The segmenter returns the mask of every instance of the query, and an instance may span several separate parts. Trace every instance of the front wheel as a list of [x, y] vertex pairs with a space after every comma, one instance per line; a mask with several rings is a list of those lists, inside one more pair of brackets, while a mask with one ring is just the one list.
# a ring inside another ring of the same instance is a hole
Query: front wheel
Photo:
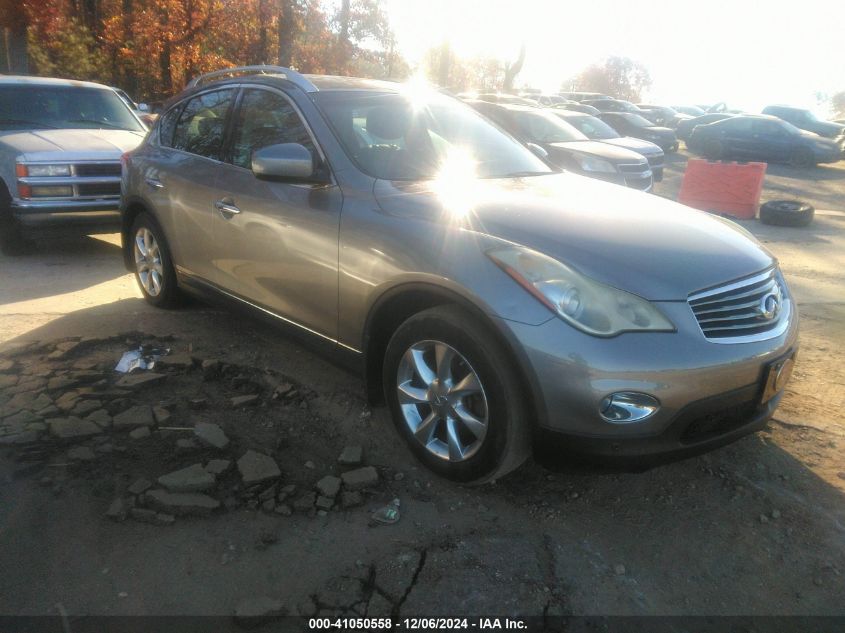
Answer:
[[175, 272], [167, 243], [161, 228], [153, 216], [145, 212], [138, 215], [134, 222], [130, 233], [132, 241], [131, 247], [136, 279], [146, 301], [157, 307], [172, 307], [178, 302], [179, 294]]
[[525, 397], [520, 388], [521, 382], [508, 353], [495, 341], [495, 336], [457, 306], [439, 306], [414, 315], [404, 322], [393, 335], [386, 350], [383, 377], [386, 398], [396, 427], [416, 456], [429, 468], [442, 476], [456, 481], [480, 483], [500, 477], [521, 465], [530, 453], [530, 435]]

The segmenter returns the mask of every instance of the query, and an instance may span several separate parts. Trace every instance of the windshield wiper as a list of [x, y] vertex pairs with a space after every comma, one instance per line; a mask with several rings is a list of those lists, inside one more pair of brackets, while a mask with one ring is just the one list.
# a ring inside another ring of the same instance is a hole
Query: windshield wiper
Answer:
[[125, 127], [110, 123], [102, 121], [96, 121], [85, 119], [78, 119], [74, 120], [68, 120], [67, 123], [89, 123], [96, 127], [92, 129], [96, 129], [97, 126], [107, 127], [111, 129], [116, 129], [132, 131], [130, 129]]
[[0, 124], [12, 124], [29, 125], [36, 126], [40, 128], [59, 129], [55, 126], [51, 125], [38, 121], [22, 119], [4, 118], [0, 120]]

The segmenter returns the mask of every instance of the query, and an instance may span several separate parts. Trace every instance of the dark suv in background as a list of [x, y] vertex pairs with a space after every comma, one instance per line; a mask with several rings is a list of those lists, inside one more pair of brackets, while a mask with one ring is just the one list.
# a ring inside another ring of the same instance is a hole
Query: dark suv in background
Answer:
[[795, 107], [779, 105], [772, 105], [763, 109], [762, 114], [775, 116], [787, 122], [800, 129], [814, 133], [820, 136], [832, 139], [836, 142], [842, 152], [845, 153], [845, 125], [831, 121], [822, 120], [809, 110]]
[[623, 136], [630, 136], [657, 144], [666, 153], [677, 151], [679, 145], [676, 135], [672, 129], [655, 125], [640, 115], [630, 112], [601, 112], [600, 118]]

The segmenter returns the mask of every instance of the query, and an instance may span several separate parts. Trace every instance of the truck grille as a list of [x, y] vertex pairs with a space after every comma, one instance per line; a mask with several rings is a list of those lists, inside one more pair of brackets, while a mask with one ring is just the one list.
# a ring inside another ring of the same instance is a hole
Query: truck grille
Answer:
[[121, 176], [121, 166], [118, 161], [113, 163], [79, 163], [74, 165], [73, 168], [75, 175], [83, 177], [108, 176]]
[[791, 304], [784, 285], [776, 269], [772, 268], [764, 273], [712, 289], [695, 293], [688, 297], [688, 302], [705, 337], [712, 342], [737, 343], [772, 338], [784, 332], [790, 318]]

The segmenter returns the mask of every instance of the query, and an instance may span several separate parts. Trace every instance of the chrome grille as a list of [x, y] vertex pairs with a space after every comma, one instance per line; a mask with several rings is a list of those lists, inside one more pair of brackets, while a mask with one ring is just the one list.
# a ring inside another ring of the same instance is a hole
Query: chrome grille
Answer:
[[645, 172], [649, 170], [649, 166], [646, 160], [641, 163], [631, 164], [623, 164], [617, 165], [620, 171], [625, 174], [639, 174]]
[[712, 342], [736, 343], [767, 339], [781, 334], [786, 328], [790, 319], [791, 304], [784, 285], [777, 271], [773, 268], [757, 275], [715, 288], [695, 293], [688, 297], [688, 302], [705, 337]]

